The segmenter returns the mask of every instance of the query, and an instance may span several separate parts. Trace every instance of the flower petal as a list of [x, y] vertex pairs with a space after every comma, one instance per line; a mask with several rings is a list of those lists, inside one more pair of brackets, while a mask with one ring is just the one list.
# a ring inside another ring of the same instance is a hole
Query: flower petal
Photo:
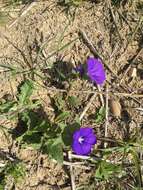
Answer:
[[76, 130], [73, 135], [73, 140], [77, 141], [75, 140], [79, 141], [78, 140], [81, 136], [80, 130]]
[[82, 127], [84, 128], [80, 128], [80, 136], [87, 137], [85, 136], [89, 136], [88, 135], [93, 133], [93, 129], [89, 127]]
[[81, 143], [73, 142], [72, 147], [73, 150], [76, 154], [81, 155], [86, 155], [90, 154], [92, 146], [93, 145], [91, 145], [87, 143], [79, 144]]
[[104, 68], [102, 64], [101, 60], [93, 58], [94, 57], [90, 57], [89, 59], [88, 57], [87, 64], [87, 73], [91, 80], [97, 83], [98, 84], [102, 84], [105, 80], [106, 78]]
[[76, 154], [81, 155], [82, 155], [83, 151], [81, 144], [79, 142], [75, 142], [75, 140], [72, 145], [72, 149]]
[[[104, 74], [101, 74], [100, 76], [96, 76], [96, 79], [95, 79], [95, 76], [92, 77], [93, 78], [93, 81], [96, 81], [97, 84], [101, 85], [101, 84], [103, 84], [103, 82], [105, 81], [106, 78]], [[102, 77], [101, 77], [102, 76]]]
[[95, 135], [93, 134], [91, 134], [87, 136], [84, 140], [84, 142], [89, 144], [93, 145], [97, 143], [97, 139]]
[[82, 146], [83, 153], [82, 151], [83, 154], [81, 155], [89, 155], [91, 152], [92, 145], [87, 143], [83, 143]]

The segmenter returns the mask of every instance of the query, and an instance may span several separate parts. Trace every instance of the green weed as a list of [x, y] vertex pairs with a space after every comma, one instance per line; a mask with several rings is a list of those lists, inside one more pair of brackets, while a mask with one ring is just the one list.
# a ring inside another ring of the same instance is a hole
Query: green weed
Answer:
[[0, 190], [4, 190], [7, 183], [8, 178], [11, 177], [13, 178], [14, 182], [13, 187], [14, 185], [15, 184], [20, 183], [24, 176], [25, 176], [26, 172], [26, 171], [25, 167], [23, 163], [9, 162], [2, 168], [1, 167], [0, 176]]

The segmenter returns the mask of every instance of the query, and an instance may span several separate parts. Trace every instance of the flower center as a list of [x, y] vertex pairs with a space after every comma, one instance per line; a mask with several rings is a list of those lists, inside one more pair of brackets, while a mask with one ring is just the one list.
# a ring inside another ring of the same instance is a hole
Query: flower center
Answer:
[[84, 138], [83, 137], [79, 137], [79, 139], [78, 140], [80, 144], [82, 144], [84, 140]]

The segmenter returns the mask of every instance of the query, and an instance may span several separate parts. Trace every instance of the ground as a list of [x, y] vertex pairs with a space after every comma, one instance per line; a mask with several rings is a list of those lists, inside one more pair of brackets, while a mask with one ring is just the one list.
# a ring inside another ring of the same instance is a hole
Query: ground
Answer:
[[[108, 138], [112, 139], [124, 140], [129, 136], [133, 136], [136, 132], [136, 128], [140, 129], [142, 125], [142, 112], [135, 108], [141, 108], [143, 101], [143, 53], [142, 49], [143, 31], [143, 20], [142, 16], [143, 10], [143, 5], [141, 1], [121, 1], [120, 6], [114, 3], [110, 5], [110, 1], [87, 1], [82, 3], [77, 7], [72, 6], [68, 8], [55, 0], [37, 1], [31, 4], [31, 10], [28, 9], [29, 4], [23, 4], [12, 7], [3, 7], [4, 3], [0, 4], [3, 10], [10, 10], [8, 17], [4, 23], [0, 25], [0, 98], [3, 99], [7, 94], [15, 98], [17, 92], [17, 88], [23, 79], [32, 77], [27, 74], [33, 67], [38, 74], [33, 79], [37, 85], [37, 89], [33, 97], [35, 99], [41, 99], [44, 112], [52, 122], [56, 116], [50, 98], [62, 96], [67, 90], [67, 97], [72, 95], [76, 97], [80, 100], [79, 107], [74, 112], [70, 119], [80, 116], [90, 99], [95, 88], [90, 81], [83, 80], [79, 77], [71, 80], [59, 82], [55, 75], [53, 67], [53, 63], [61, 60], [66, 63], [60, 67], [64, 67], [63, 71], [65, 75], [70, 74], [71, 70], [79, 64], [85, 64], [87, 57], [94, 54], [81, 34], [85, 33], [104, 62], [107, 78], [106, 82], [101, 90], [105, 93], [108, 87], [109, 95], [109, 108], [111, 104], [110, 102], [114, 99], [119, 101], [122, 108], [122, 115], [118, 118], [114, 117], [113, 110], [109, 110], [109, 119], [110, 126], [108, 129]], [[66, 190], [71, 189], [70, 175], [68, 167], [58, 164], [54, 161], [49, 159], [48, 155], [42, 154], [30, 147], [22, 148], [18, 146], [16, 142], [9, 134], [7, 139], [1, 130], [0, 145], [0, 149], [10, 152], [23, 162], [26, 166], [26, 174], [20, 183], [15, 184], [15, 189], [20, 190], [44, 190], [61, 189]], [[104, 135], [105, 124], [97, 124], [94, 119], [94, 115], [102, 104], [98, 93], [96, 97], [82, 120], [82, 125], [92, 125], [97, 135], [102, 138]], [[90, 183], [92, 174], [92, 170], [75, 168], [76, 186], [80, 186]], [[17, 125], [17, 121], [11, 122], [2, 119], [0, 124], [13, 129]], [[10, 67], [18, 70], [20, 74], [16, 74], [6, 71]], [[97, 183], [92, 189], [103, 189], [104, 184]], [[124, 189], [133, 189], [125, 185], [125, 180], [123, 183]], [[135, 76], [132, 76], [132, 71], [135, 67]], [[110, 186], [105, 189], [115, 188]], [[103, 93], [104, 101], [106, 97]], [[7, 189], [13, 189], [8, 186]], [[101, 144], [100, 139], [98, 144]]]

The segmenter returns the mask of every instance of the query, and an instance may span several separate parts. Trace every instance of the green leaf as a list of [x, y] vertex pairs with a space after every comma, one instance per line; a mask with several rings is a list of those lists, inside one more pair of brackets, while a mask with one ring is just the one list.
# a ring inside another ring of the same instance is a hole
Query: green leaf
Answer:
[[67, 126], [67, 124], [63, 123], [58, 123], [59, 128], [60, 126], [61, 132], [62, 133]]
[[61, 77], [61, 80], [66, 80], [66, 77], [59, 69], [55, 68], [56, 71], [59, 76], [60, 79]]
[[5, 186], [1, 184], [0, 185], [0, 190], [4, 190]]
[[70, 124], [65, 127], [62, 133], [62, 140], [65, 146], [71, 146], [72, 142], [73, 133], [80, 128], [80, 123], [79, 122], [75, 122], [72, 124]]
[[24, 134], [22, 140], [28, 144], [30, 144], [32, 147], [32, 144], [40, 144], [41, 140], [41, 133], [32, 131], [27, 131], [25, 135]]
[[59, 52], [65, 49], [71, 45], [72, 44], [80, 38], [78, 37], [74, 39], [64, 45], [57, 50], [50, 54], [45, 60], [45, 61], [49, 59], [55, 55]]
[[59, 95], [60, 96], [56, 96], [54, 99], [54, 106], [56, 107], [57, 111], [60, 111], [65, 109], [65, 101], [63, 100], [63, 96]]
[[29, 101], [29, 99], [33, 92], [34, 87], [32, 81], [28, 80], [27, 79], [21, 87], [20, 90], [20, 94], [18, 95], [19, 99], [19, 103], [22, 105], [27, 104]]
[[106, 108], [102, 107], [97, 111], [95, 118], [95, 122], [98, 124], [103, 123], [103, 122], [105, 118], [105, 109]]
[[47, 131], [50, 127], [50, 123], [46, 120], [43, 119], [43, 117], [39, 117], [39, 115], [38, 113], [33, 111], [28, 111], [30, 112], [25, 112], [20, 115], [20, 120], [23, 125], [24, 128], [24, 125], [26, 129], [25, 130], [23, 133], [17, 135], [16, 138], [19, 143], [23, 143], [24, 144], [23, 146], [29, 145], [30, 146], [34, 148], [39, 149], [41, 145], [41, 141], [42, 137]]
[[70, 106], [72, 107], [76, 107], [80, 105], [80, 102], [77, 97], [73, 96], [68, 96], [68, 99], [67, 100]]
[[41, 143], [31, 143], [30, 145], [25, 143], [26, 144], [22, 144], [21, 147], [21, 148], [25, 148], [24, 149], [28, 147], [30, 147], [31, 149], [31, 147], [35, 150], [40, 150], [41, 146]]
[[97, 170], [96, 171], [95, 176], [97, 179], [106, 180], [110, 179], [114, 174], [114, 178], [117, 174], [122, 174], [123, 172], [121, 166], [106, 162], [107, 161], [99, 161]]
[[25, 112], [21, 114], [21, 117], [22, 121], [23, 121], [27, 124], [30, 131], [37, 132], [43, 132], [47, 130], [50, 126], [50, 123], [47, 121], [42, 118], [44, 117], [39, 117], [39, 113], [35, 111], [36, 112], [32, 111], [27, 111], [29, 112]]
[[59, 114], [55, 120], [56, 123], [59, 123], [66, 120], [70, 115], [70, 112], [66, 112], [68, 111], [64, 112], [63, 111], [60, 115]]
[[137, 152], [134, 148], [130, 147], [130, 151], [128, 151], [132, 154], [134, 163], [135, 165], [136, 172], [138, 180], [139, 187], [141, 188], [142, 184], [142, 180], [141, 177], [142, 179], [141, 172], [140, 160]]
[[16, 102], [12, 101], [7, 101], [9, 102], [1, 103], [0, 108], [0, 112], [3, 113], [8, 113], [8, 112], [16, 110]]
[[6, 168], [5, 170], [5, 174], [7, 175], [11, 175], [15, 180], [16, 183], [25, 176], [26, 172], [24, 165], [21, 163], [9, 163]]
[[58, 163], [63, 163], [63, 154], [62, 145], [60, 144], [56, 144], [58, 145], [53, 145], [51, 148], [51, 149], [50, 153], [52, 157], [56, 160], [57, 160]]
[[50, 157], [54, 159], [59, 163], [63, 163], [63, 156], [62, 143], [61, 138], [57, 137], [59, 138], [50, 139], [46, 142], [43, 148], [44, 153], [47, 153]]

